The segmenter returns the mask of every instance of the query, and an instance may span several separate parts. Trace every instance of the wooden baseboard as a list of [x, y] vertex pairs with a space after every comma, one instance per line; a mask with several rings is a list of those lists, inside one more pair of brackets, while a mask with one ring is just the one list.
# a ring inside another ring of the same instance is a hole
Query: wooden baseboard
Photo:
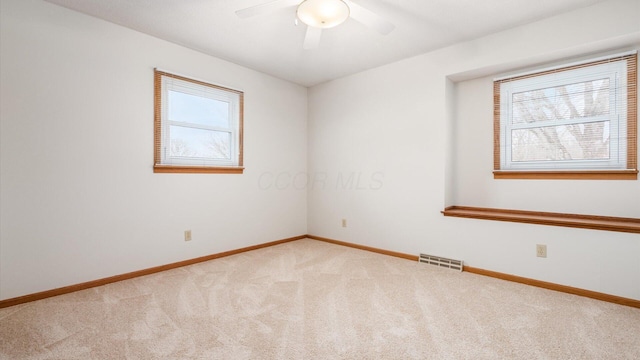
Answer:
[[418, 261], [418, 256], [396, 252], [386, 250], [377, 248], [345, 242], [327, 238], [317, 236], [308, 234], [306, 237], [312, 239], [329, 243], [358, 249], [377, 253], [392, 256], [414, 261]]
[[[640, 308], [640, 300], [631, 299], [583, 289], [536, 280], [503, 273], [486, 270], [465, 265], [462, 270], [467, 272], [496, 278], [542, 288], [586, 297], [607, 302], [638, 308]], [[321, 237], [312, 235], [307, 235], [308, 238], [335, 244], [397, 257], [414, 261], [418, 261], [418, 256], [390, 251], [361, 245]]]
[[117, 282], [172, 269], [241, 253], [302, 239], [306, 238], [306, 234], [298, 236], [279, 240], [224, 252], [168, 264], [141, 270], [73, 285], [8, 299], [4, 300], [0, 300], [0, 308], [3, 308], [56, 296]]
[[467, 272], [491, 277], [514, 282], [561, 292], [582, 296], [603, 301], [632, 307], [636, 308], [640, 308], [640, 300], [631, 299], [583, 289], [563, 285], [532, 279], [517, 276], [503, 273], [486, 270], [473, 267], [464, 266], [464, 271]]
[[[73, 292], [159, 272], [228, 256], [307, 238], [334, 244], [414, 261], [418, 261], [418, 256], [361, 245], [312, 235], [301, 235], [294, 237], [288, 238], [229, 251], [205, 256], [123, 274], [64, 287], [54, 289], [4, 300], [0, 300], [0, 308], [3, 308]], [[586, 297], [636, 308], [640, 308], [640, 300], [631, 299], [563, 285], [556, 284], [473, 267], [465, 266], [463, 271], [552, 290]]]

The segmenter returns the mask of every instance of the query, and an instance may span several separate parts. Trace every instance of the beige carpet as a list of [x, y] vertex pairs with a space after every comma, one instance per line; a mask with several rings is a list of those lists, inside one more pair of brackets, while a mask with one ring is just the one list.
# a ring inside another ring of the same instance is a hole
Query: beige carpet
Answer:
[[455, 359], [640, 359], [640, 310], [618, 305], [418, 263], [312, 240], [301, 240], [272, 247], [0, 310], [0, 359]]

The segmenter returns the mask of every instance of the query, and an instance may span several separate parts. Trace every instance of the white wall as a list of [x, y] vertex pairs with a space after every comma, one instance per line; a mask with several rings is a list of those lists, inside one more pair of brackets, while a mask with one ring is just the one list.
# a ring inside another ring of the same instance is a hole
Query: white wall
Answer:
[[[236, 65], [41, 1], [31, 0], [3, 0], [1, 4], [0, 75], [1, 90], [0, 121], [0, 299], [4, 299], [298, 235], [306, 233], [306, 191], [302, 188], [272, 186], [270, 174], [297, 174], [306, 172], [307, 89]], [[245, 173], [241, 175], [205, 174], [153, 174], [153, 67], [161, 68], [245, 91]], [[183, 242], [183, 230], [193, 231], [193, 241]]]
[[[634, 234], [445, 217], [440, 212], [447, 205], [464, 205], [630, 217], [640, 217], [640, 181], [552, 181], [496, 180], [492, 179], [492, 75], [590, 54], [640, 47], [640, 0], [606, 2], [517, 28], [422, 55], [314, 87], [309, 90], [309, 171], [329, 179], [322, 185], [309, 188], [308, 233], [316, 235], [412, 254], [422, 252], [462, 259], [471, 266], [640, 300], [640, 235]], [[364, 174], [361, 186], [347, 186], [336, 180], [349, 174]], [[548, 244], [548, 259], [535, 258], [535, 243]], [[341, 218], [348, 218], [348, 228], [341, 227]], [[371, 181], [371, 174], [376, 174], [383, 182]], [[539, 192], [549, 192], [553, 196], [538, 196]]]
[[[515, 198], [490, 178], [491, 164], [484, 102], [487, 80], [494, 74], [551, 61], [640, 45], [639, 1], [635, 0], [609, 2], [374, 69], [307, 90], [302, 87], [38, 0], [2, 0], [0, 10], [0, 300], [306, 233], [408, 253], [424, 252], [463, 259], [472, 266], [633, 298], [640, 300], [640, 235], [443, 217], [439, 211], [452, 204], [573, 212], [583, 204], [592, 213], [640, 218], [640, 181], [624, 182], [625, 196], [614, 202], [605, 198], [623, 193], [620, 189], [609, 191], [598, 181], [577, 185], [591, 192], [588, 199], [565, 190], [571, 182], [527, 182], [527, 186], [553, 190], [562, 199]], [[245, 91], [245, 175], [152, 174], [153, 70], [155, 66]], [[534, 256], [535, 243], [547, 243], [550, 257], [542, 260]], [[185, 244], [182, 231], [192, 229], [194, 240]], [[348, 228], [340, 227], [341, 218], [348, 219]], [[508, 181], [511, 188], [526, 182]], [[476, 189], [493, 194], [483, 198]], [[459, 146], [465, 137], [470, 147]]]

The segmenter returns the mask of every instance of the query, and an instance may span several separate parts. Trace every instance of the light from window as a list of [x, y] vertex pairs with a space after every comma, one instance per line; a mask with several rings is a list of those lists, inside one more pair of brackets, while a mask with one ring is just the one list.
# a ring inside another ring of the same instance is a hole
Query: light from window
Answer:
[[[537, 178], [555, 173], [563, 173], [563, 176], [549, 176], [553, 178], [574, 178], [587, 177], [591, 174], [599, 174], [595, 178], [615, 178], [615, 172], [623, 174], [622, 178], [637, 178], [637, 152], [636, 123], [637, 101], [636, 88], [637, 74], [636, 69], [637, 59], [635, 53], [622, 56], [573, 65], [494, 81], [494, 172], [496, 178], [509, 177], [525, 177], [535, 173]], [[574, 177], [569, 173], [580, 174]]]
[[243, 93], [238, 91], [155, 70], [155, 172], [207, 172], [242, 173], [242, 119]]

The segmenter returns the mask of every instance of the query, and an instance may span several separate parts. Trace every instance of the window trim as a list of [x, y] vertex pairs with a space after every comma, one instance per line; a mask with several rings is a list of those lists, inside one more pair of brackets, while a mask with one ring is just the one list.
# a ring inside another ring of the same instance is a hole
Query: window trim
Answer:
[[[242, 174], [244, 170], [243, 161], [243, 137], [244, 93], [241, 91], [208, 83], [204, 81], [194, 79], [166, 72], [158, 69], [154, 69], [154, 164], [153, 169], [154, 173], [210, 173], [233, 174]], [[237, 152], [238, 166], [220, 165], [166, 164], [162, 163], [162, 113], [163, 106], [162, 99], [163, 92], [162, 83], [162, 77], [171, 78], [235, 94], [239, 97], [238, 106], [238, 147]]]
[[[588, 179], [611, 180], [637, 180], [638, 171], [637, 164], [637, 51], [631, 52], [548, 69], [496, 79], [494, 81], [494, 172], [494, 179]], [[627, 160], [626, 169], [596, 169], [592, 170], [576, 169], [553, 169], [517, 170], [501, 168], [502, 152], [501, 146], [500, 97], [500, 85], [505, 82], [540, 76], [608, 63], [618, 61], [626, 61], [627, 82], [627, 120]]]

